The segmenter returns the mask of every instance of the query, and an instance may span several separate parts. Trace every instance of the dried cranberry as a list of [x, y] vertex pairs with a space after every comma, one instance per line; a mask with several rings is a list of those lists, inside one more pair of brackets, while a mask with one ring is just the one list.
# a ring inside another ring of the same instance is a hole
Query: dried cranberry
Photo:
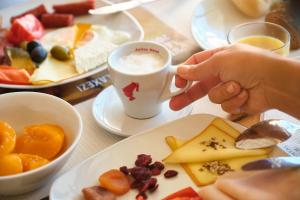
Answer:
[[140, 194], [141, 193], [145, 193], [149, 187], [149, 182], [145, 182], [142, 187], [138, 188]]
[[149, 192], [152, 193], [157, 190], [157, 189], [159, 185], [160, 184], [156, 184], [154, 187], [149, 189]]
[[166, 167], [163, 165], [164, 164], [158, 161], [157, 161], [155, 162], [154, 163], [150, 165], [150, 169], [155, 168], [162, 170]]
[[[151, 193], [155, 191], [156, 191], [159, 186], [159, 184], [157, 184], [157, 178], [151, 177], [153, 176], [160, 175], [165, 168], [164, 164], [162, 162], [156, 161], [152, 163], [152, 159], [151, 155], [143, 154], [139, 154], [135, 162], [135, 167], [129, 168], [126, 166], [122, 166], [119, 170], [125, 174], [129, 178], [130, 184], [131, 189], [135, 189], [138, 190], [138, 194], [136, 196], [136, 200], [145, 200], [148, 198], [146, 193], [148, 192]], [[173, 170], [169, 170], [164, 173], [164, 177], [166, 178], [170, 178], [175, 176], [178, 174], [177, 171]]]
[[146, 168], [138, 167], [133, 167], [135, 168], [131, 168], [130, 171], [130, 172], [133, 177], [134, 178], [138, 181], [141, 181], [146, 180], [150, 178], [152, 174], [150, 170]]
[[177, 176], [178, 172], [174, 170], [168, 170], [164, 173], [164, 177], [167, 178], [171, 178]]
[[127, 167], [128, 166], [123, 166], [118, 169], [126, 175], [130, 174], [129, 173], [129, 171]]
[[153, 168], [152, 170], [151, 168], [151, 174], [154, 176], [160, 175], [161, 174], [161, 170], [157, 168]]
[[151, 156], [149, 155], [143, 154], [141, 154], [137, 156], [137, 160], [135, 161], [135, 165], [139, 167], [146, 167], [151, 164], [152, 160]]
[[149, 189], [154, 187], [156, 185], [157, 181], [157, 179], [155, 178], [151, 178], [148, 180], [149, 184], [149, 188], [148, 186]]
[[133, 189], [137, 189], [143, 187], [143, 182], [137, 181], [136, 180], [131, 183], [131, 188]]

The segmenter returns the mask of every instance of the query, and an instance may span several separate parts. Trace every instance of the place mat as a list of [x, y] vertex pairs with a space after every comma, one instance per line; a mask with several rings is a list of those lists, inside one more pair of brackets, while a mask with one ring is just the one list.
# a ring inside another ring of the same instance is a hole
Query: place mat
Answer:
[[194, 42], [193, 38], [188, 38], [182, 35], [172, 28], [167, 25], [146, 9], [140, 7], [131, 10], [130, 12], [139, 22], [143, 28], [145, 33], [144, 39], [154, 41], [162, 44], [168, 48], [171, 52], [173, 56], [173, 64], [178, 64], [182, 62], [195, 53], [201, 51], [201, 48]]

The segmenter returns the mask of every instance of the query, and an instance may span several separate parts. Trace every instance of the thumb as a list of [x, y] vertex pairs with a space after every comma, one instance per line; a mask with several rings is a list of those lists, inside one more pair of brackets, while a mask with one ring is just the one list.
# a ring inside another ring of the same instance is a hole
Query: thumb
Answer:
[[207, 60], [195, 65], [182, 65], [178, 66], [177, 71], [177, 75], [182, 78], [187, 80], [200, 81], [206, 80], [210, 78], [218, 77], [220, 69], [217, 64], [216, 66], [214, 63], [213, 57], [212, 57]]

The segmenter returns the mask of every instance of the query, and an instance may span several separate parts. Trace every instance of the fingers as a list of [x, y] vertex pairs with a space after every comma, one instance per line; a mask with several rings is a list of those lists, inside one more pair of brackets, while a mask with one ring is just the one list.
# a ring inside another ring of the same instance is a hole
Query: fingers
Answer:
[[214, 185], [210, 185], [212, 186], [207, 186], [203, 188], [199, 191], [199, 195], [202, 199], [207, 200], [234, 200], [229, 196], [228, 196], [221, 191], [217, 189]]
[[210, 50], [202, 51], [193, 55], [184, 62], [183, 64], [188, 65], [194, 65], [202, 62], [208, 59], [216, 53], [224, 50], [228, 48], [229, 47], [225, 46], [223, 47], [217, 48]]
[[218, 76], [219, 73], [218, 66], [212, 64], [212, 60], [208, 59], [209, 60], [204, 61], [201, 63], [194, 65], [182, 65], [177, 68], [177, 75], [186, 80], [201, 81], [202, 81], [215, 76]]
[[228, 81], [230, 82], [223, 83], [211, 89], [208, 94], [209, 99], [214, 103], [220, 104], [232, 98], [240, 93], [241, 89], [240, 85], [237, 83], [233, 81]]
[[[191, 57], [182, 65], [178, 66], [177, 71], [177, 75], [181, 77], [183, 79], [189, 80], [202, 81], [217, 75], [219, 74], [219, 66], [215, 64], [214, 65], [215, 59], [211, 59], [213, 55], [228, 48], [229, 47], [222, 47], [216, 49], [205, 51], [200, 52], [196, 54], [195, 54]], [[179, 86], [180, 84], [180, 79], [179, 81]]]
[[260, 183], [257, 181], [251, 183], [251, 182], [246, 179], [241, 178], [243, 179], [235, 178], [237, 179], [229, 179], [221, 180], [214, 184], [217, 189], [224, 194], [227, 194], [231, 196], [235, 199], [253, 200], [262, 199], [273, 199], [273, 200], [277, 199], [281, 199], [280, 197], [278, 198], [274, 198], [273, 194], [266, 191], [255, 185], [255, 183], [258, 184]]
[[242, 90], [242, 92], [238, 95], [237, 96], [232, 98], [228, 100], [223, 102], [221, 105], [222, 109], [227, 112], [233, 114], [239, 114], [243, 112], [243, 105], [245, 105], [247, 101], [249, 96], [247, 91], [246, 90]]
[[206, 95], [210, 89], [219, 83], [219, 79], [215, 78], [204, 81], [198, 82], [195, 84], [188, 90], [186, 92], [171, 98], [169, 105], [172, 110], [179, 110], [184, 107], [188, 105], [198, 99]]
[[242, 107], [247, 101], [249, 96], [247, 91], [246, 90], [242, 90], [239, 84], [233, 81], [228, 81], [230, 82], [223, 83], [213, 88], [209, 91], [208, 95], [210, 99], [213, 103], [221, 104], [222, 109], [227, 112], [233, 114], [240, 114], [242, 111]]
[[[196, 65], [199, 64], [205, 61], [211, 57], [218, 52], [222, 51], [228, 48], [227, 46], [223, 47], [222, 47], [211, 50], [204, 51], [197, 53], [193, 55], [189, 58], [181, 65], [178, 67], [177, 74], [178, 74], [175, 79], [175, 83], [177, 87], [182, 88], [186, 85], [187, 82], [185, 78], [184, 73], [190, 74], [188, 73], [193, 73], [193, 71], [197, 71], [196, 68], [201, 67]], [[192, 79], [187, 79], [190, 80], [205, 80], [200, 78], [195, 77]], [[183, 68], [189, 68], [191, 67], [190, 71], [186, 72], [183, 71], [187, 70]]]
[[176, 75], [175, 79], [175, 83], [176, 87], [180, 88], [184, 88], [186, 86], [187, 82], [188, 81], [184, 79], [177, 75]]

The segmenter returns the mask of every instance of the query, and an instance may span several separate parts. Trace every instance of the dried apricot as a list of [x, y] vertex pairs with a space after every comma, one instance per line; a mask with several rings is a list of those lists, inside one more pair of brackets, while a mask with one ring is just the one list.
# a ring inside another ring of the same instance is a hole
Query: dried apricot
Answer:
[[5, 155], [1, 157], [0, 158], [0, 176], [10, 175], [19, 173], [23, 172], [22, 162], [20, 157], [16, 154], [7, 154], [9, 155]]
[[16, 134], [14, 130], [8, 123], [1, 121], [0, 122], [0, 156], [3, 156], [12, 152], [15, 146], [16, 140]]
[[27, 171], [35, 169], [44, 165], [50, 162], [46, 159], [36, 155], [28, 154], [19, 154], [19, 158], [20, 157], [22, 161], [23, 169], [24, 172]]
[[23, 134], [17, 137], [16, 146], [16, 153], [32, 154], [37, 155], [50, 160], [54, 158], [61, 150], [63, 146], [64, 140], [64, 132], [62, 128], [56, 125], [48, 124], [42, 124], [38, 125], [34, 125], [25, 127]]
[[113, 193], [117, 195], [121, 195], [127, 193], [130, 189], [130, 185], [128, 177], [125, 174], [120, 171], [116, 169], [112, 169], [102, 174], [99, 178], [100, 185]]

